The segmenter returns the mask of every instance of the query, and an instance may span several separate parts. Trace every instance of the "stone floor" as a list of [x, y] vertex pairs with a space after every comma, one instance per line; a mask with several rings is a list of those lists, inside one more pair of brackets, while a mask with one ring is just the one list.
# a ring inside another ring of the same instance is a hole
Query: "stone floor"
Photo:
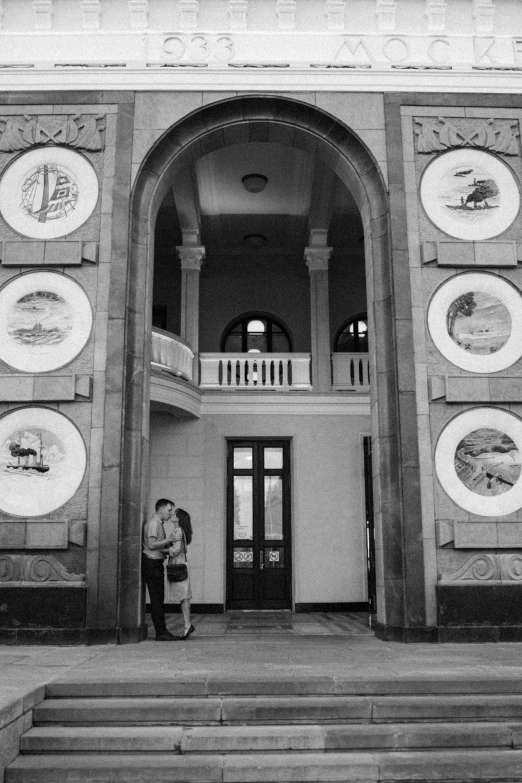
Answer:
[[[12, 700], [56, 678], [136, 678], [140, 677], [191, 678], [223, 676], [288, 677], [316, 677], [325, 676], [363, 678], [406, 677], [451, 678], [522, 677], [522, 644], [400, 644], [378, 640], [368, 625], [368, 614], [293, 614], [289, 612], [243, 613], [233, 612], [226, 615], [194, 615], [196, 630], [187, 642], [158, 643], [152, 638], [139, 644], [82, 647], [20, 646], [0, 646], [0, 709]], [[181, 614], [170, 614], [168, 618], [169, 629], [178, 636], [182, 630]]]
[[[354, 634], [372, 635], [369, 613], [299, 613], [271, 611], [251, 612], [229, 612], [225, 614], [208, 614], [194, 615], [193, 621], [198, 637], [221, 637], [225, 635], [257, 635], [274, 634], [320, 636], [350, 636]], [[173, 634], [180, 635], [183, 630], [183, 623], [180, 614], [168, 614], [167, 619], [167, 627]], [[149, 634], [153, 634], [148, 614]]]

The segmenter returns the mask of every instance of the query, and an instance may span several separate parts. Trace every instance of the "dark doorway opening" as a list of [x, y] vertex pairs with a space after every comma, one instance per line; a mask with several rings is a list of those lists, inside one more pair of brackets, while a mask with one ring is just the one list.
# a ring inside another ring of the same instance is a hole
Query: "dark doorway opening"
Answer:
[[228, 442], [227, 467], [227, 609], [248, 610], [290, 609], [292, 600], [291, 589], [290, 463], [290, 445], [288, 440], [236, 440]]
[[368, 595], [368, 600], [369, 610], [371, 614], [375, 614], [377, 610], [376, 601], [376, 575], [375, 552], [375, 534], [373, 500], [372, 463], [372, 444], [370, 436], [364, 436], [363, 442], [364, 454], [365, 505], [366, 531], [367, 565]]

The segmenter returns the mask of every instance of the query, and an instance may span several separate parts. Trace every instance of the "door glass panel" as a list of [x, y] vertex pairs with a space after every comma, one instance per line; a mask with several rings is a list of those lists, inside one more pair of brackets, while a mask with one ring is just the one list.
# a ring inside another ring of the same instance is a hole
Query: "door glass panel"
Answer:
[[264, 467], [267, 469], [283, 469], [283, 447], [270, 447], [268, 448], [264, 448]]
[[233, 556], [233, 568], [249, 569], [253, 569], [253, 547], [234, 547]]
[[253, 449], [246, 447], [238, 447], [234, 449], [234, 469], [244, 469], [251, 470], [253, 466]]
[[265, 539], [272, 540], [283, 540], [283, 535], [282, 495], [282, 477], [278, 476], [264, 476], [264, 533]]
[[264, 552], [265, 556], [264, 568], [284, 568], [284, 551], [283, 547], [265, 547]]
[[235, 476], [233, 481], [234, 523], [234, 540], [252, 540], [253, 536], [253, 477], [249, 476]]

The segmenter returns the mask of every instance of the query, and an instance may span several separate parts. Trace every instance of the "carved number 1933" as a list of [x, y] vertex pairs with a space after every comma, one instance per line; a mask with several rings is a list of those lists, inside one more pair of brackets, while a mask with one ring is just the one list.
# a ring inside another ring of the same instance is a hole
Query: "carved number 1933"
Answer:
[[164, 39], [163, 46], [163, 54], [168, 60], [175, 61], [179, 61], [183, 59], [195, 62], [202, 62], [210, 59], [214, 59], [223, 62], [228, 62], [235, 56], [234, 43], [230, 37], [226, 36], [222, 36], [212, 39], [203, 35], [196, 35], [192, 36], [169, 36]]

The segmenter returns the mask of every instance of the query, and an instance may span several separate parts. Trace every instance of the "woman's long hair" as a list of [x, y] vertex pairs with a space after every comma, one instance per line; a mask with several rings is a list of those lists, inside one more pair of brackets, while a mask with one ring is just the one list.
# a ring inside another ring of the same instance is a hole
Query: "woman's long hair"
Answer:
[[185, 535], [187, 545], [191, 543], [193, 535], [191, 520], [189, 513], [183, 509], [177, 507], [177, 518], [180, 526]]

